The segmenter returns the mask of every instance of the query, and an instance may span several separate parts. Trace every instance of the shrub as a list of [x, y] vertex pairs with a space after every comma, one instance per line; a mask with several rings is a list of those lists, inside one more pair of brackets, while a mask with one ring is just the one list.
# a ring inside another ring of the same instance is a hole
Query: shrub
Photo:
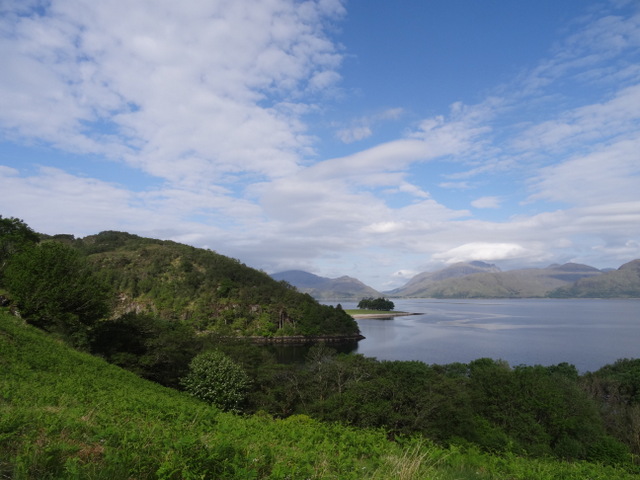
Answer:
[[210, 350], [195, 357], [190, 364], [189, 373], [181, 382], [186, 391], [195, 397], [210, 403], [223, 410], [239, 413], [247, 395], [250, 385], [250, 380], [243, 368], [223, 353], [217, 350]]

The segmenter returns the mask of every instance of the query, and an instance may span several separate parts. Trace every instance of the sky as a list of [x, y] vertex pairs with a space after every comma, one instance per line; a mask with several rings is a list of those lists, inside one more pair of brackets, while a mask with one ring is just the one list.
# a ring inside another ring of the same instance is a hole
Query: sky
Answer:
[[428, 0], [182, 0], [110, 0], [0, 0], [0, 216], [21, 218], [37, 232], [82, 237], [111, 229], [207, 248], [269, 273], [298, 268], [329, 278], [350, 275], [381, 291], [402, 286], [414, 275], [462, 261], [482, 260], [506, 270], [572, 262], [613, 269], [640, 256], [640, 2], [620, 0]]

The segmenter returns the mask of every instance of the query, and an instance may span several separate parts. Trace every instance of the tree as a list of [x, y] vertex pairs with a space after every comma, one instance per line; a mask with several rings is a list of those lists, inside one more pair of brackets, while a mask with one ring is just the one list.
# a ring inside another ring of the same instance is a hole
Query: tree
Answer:
[[210, 350], [195, 357], [190, 364], [187, 376], [181, 382], [186, 391], [195, 397], [210, 403], [223, 410], [239, 413], [247, 395], [250, 385], [250, 380], [244, 369], [225, 354], [218, 350]]
[[98, 322], [91, 332], [91, 353], [101, 356], [109, 362], [131, 371], [142, 377], [173, 388], [179, 388], [180, 379], [188, 373], [189, 362], [201, 351], [201, 342], [190, 325], [182, 322], [166, 320], [150, 314], [129, 312], [119, 317]]
[[372, 296], [367, 298], [362, 298], [357, 307], [360, 309], [366, 309], [386, 311], [392, 311], [395, 307], [394, 303], [391, 301], [382, 297], [375, 299]]
[[17, 304], [20, 312], [27, 322], [45, 330], [61, 334], [78, 347], [85, 342], [88, 329], [109, 313], [110, 307], [108, 302], [110, 290], [96, 275], [85, 259], [77, 250], [56, 242], [48, 242], [23, 249], [20, 253], [12, 256], [4, 272], [4, 279], [6, 287]]
[[20, 219], [12, 217], [8, 218], [3, 218], [0, 214], [0, 275], [11, 256], [36, 243], [39, 241], [39, 236], [25, 223]]

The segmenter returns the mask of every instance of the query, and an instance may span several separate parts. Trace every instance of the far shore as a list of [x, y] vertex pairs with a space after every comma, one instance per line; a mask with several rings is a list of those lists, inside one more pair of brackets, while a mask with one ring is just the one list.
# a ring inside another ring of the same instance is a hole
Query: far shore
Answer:
[[352, 310], [346, 312], [355, 319], [376, 318], [385, 318], [403, 316], [420, 315], [420, 313], [402, 312], [387, 311], [383, 311], [372, 313], [356, 313]]

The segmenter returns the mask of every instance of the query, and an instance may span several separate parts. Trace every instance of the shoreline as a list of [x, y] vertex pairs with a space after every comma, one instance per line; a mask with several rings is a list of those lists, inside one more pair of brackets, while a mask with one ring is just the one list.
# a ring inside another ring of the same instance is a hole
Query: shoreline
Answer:
[[356, 319], [377, 318], [386, 318], [403, 316], [420, 315], [422, 313], [400, 312], [393, 312], [384, 312], [368, 314], [351, 314], [352, 318]]
[[321, 335], [305, 336], [301, 335], [289, 336], [281, 336], [265, 337], [253, 336], [243, 337], [256, 344], [281, 344], [302, 345], [321, 342], [324, 343], [336, 343], [357, 342], [365, 338], [364, 336], [358, 333], [359, 334], [337, 335]]

